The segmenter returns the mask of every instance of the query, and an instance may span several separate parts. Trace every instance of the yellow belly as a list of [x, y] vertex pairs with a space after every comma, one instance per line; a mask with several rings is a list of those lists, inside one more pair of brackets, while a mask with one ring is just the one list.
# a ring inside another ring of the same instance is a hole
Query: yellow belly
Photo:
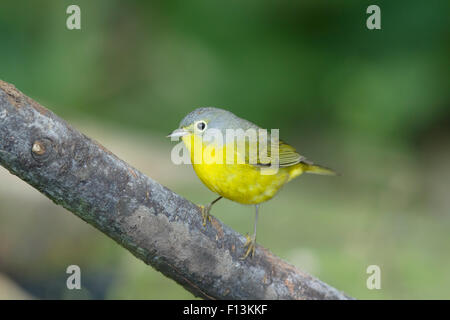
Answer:
[[[192, 161], [194, 169], [201, 181], [212, 191], [228, 199], [244, 204], [257, 204], [271, 199], [283, 185], [303, 172], [301, 165], [296, 165], [289, 167], [279, 168], [276, 174], [267, 175], [261, 174], [260, 167], [247, 164], [215, 164], [217, 163], [209, 164], [203, 163], [197, 164]], [[191, 154], [192, 160], [194, 160], [188, 139], [183, 139]]]
[[284, 184], [288, 181], [289, 175], [286, 169], [279, 170], [277, 174], [273, 175], [261, 175], [259, 168], [244, 164], [240, 165], [212, 164], [193, 164], [194, 169], [201, 181], [211, 190], [224, 197], [237, 202], [245, 204], [257, 204], [271, 199]]

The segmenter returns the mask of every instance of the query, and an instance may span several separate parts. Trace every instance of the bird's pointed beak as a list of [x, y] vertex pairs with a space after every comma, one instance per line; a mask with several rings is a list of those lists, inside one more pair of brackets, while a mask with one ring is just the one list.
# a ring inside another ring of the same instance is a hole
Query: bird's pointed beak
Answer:
[[169, 138], [178, 138], [190, 134], [190, 132], [182, 128], [181, 128], [174, 130], [172, 133], [167, 136]]

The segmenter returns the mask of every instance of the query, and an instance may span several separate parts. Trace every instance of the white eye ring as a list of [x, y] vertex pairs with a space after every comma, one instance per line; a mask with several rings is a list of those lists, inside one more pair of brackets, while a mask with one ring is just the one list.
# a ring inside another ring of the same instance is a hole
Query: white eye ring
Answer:
[[195, 123], [195, 128], [200, 132], [202, 132], [206, 130], [207, 128], [207, 123], [205, 121], [201, 120]]

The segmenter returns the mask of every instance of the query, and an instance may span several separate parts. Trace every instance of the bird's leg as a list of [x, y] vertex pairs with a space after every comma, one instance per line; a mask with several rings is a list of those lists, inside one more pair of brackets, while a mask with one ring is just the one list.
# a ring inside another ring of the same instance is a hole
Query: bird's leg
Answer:
[[247, 239], [245, 245], [244, 243], [244, 248], [248, 248], [244, 256], [240, 258], [243, 260], [245, 259], [250, 255], [252, 259], [253, 257], [255, 252], [256, 244], [257, 222], [258, 218], [258, 214], [259, 204], [255, 205], [256, 211], [255, 210], [254, 230], [253, 235], [250, 237], [247, 233], [246, 237]]
[[207, 223], [207, 221], [211, 222], [211, 217], [210, 212], [211, 208], [216, 202], [222, 198], [222, 196], [219, 197], [210, 203], [205, 206], [201, 205], [199, 207], [201, 208], [202, 218], [202, 225], [205, 227]]

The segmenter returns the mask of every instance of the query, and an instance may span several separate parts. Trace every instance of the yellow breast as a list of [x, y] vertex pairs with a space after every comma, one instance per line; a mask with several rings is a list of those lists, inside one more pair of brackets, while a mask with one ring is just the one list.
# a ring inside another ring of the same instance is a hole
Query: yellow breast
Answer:
[[[268, 200], [272, 198], [284, 184], [291, 180], [292, 178], [301, 174], [302, 170], [301, 166], [294, 166], [285, 168], [281, 168], [274, 174], [261, 174], [261, 168], [256, 166], [247, 164], [227, 164], [225, 160], [220, 163], [212, 163], [208, 164], [203, 161], [197, 161], [203, 159], [207, 148], [203, 145], [196, 150], [202, 153], [195, 158], [195, 148], [193, 148], [192, 136], [187, 136], [182, 138], [191, 155], [191, 159], [195, 172], [203, 183], [212, 191], [228, 199], [244, 204], [257, 204]], [[208, 155], [217, 151], [208, 146]], [[223, 155], [227, 154], [224, 147], [220, 147]]]

